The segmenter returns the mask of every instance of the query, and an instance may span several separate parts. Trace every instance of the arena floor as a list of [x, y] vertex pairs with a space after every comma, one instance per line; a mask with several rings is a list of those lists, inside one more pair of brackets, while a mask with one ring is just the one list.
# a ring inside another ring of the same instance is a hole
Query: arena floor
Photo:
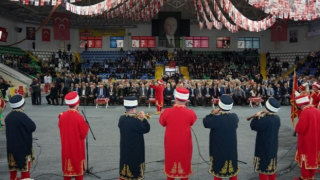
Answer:
[[[47, 106], [43, 95], [43, 105], [39, 106], [32, 106], [30, 97], [26, 99], [25, 113], [37, 124], [37, 129], [33, 136], [34, 138], [39, 139], [34, 141], [34, 148], [36, 159], [36, 163], [31, 170], [32, 171], [31, 178], [38, 180], [57, 180], [62, 179], [61, 163], [60, 156], [60, 139], [58, 125], [58, 114], [67, 109], [67, 106]], [[112, 106], [107, 109], [100, 107], [97, 109], [93, 106], [87, 106], [85, 109], [92, 129], [96, 137], [96, 142], [89, 131], [89, 161], [90, 167], [93, 167], [93, 172], [104, 180], [118, 179], [119, 151], [119, 140], [120, 136], [118, 126], [118, 117], [124, 113], [124, 108], [120, 106]], [[239, 163], [240, 167], [239, 180], [246, 180], [257, 179], [258, 174], [253, 172], [253, 160], [255, 140], [255, 133], [251, 130], [246, 117], [252, 115], [258, 111], [263, 110], [259, 107], [250, 108], [247, 106], [236, 106], [232, 111], [238, 114], [240, 119], [238, 131], [238, 150], [239, 160], [248, 164]], [[281, 126], [279, 138], [278, 165], [278, 180], [290, 180], [294, 176], [299, 176], [300, 172], [298, 166], [293, 162], [296, 146], [296, 138], [292, 136], [293, 129], [290, 118], [290, 106], [284, 106], [279, 112], [281, 119]], [[165, 129], [158, 123], [158, 116], [153, 115], [150, 121], [151, 127], [151, 131], [145, 135], [146, 153], [146, 167], [145, 180], [164, 180], [166, 178], [162, 171], [164, 165], [162, 161], [164, 156], [163, 143]], [[209, 130], [203, 127], [202, 120], [211, 111], [211, 107], [192, 107], [196, 112], [198, 119], [193, 128], [196, 134], [199, 143], [200, 151], [204, 158], [209, 161], [208, 150], [209, 152]], [[212, 175], [207, 172], [209, 167], [200, 157], [194, 135], [193, 137], [193, 161], [192, 159], [194, 174], [189, 180], [206, 180], [213, 179]], [[10, 178], [7, 169], [5, 128], [0, 133], [0, 180], [6, 180]], [[150, 108], [144, 106], [137, 109], [152, 113], [156, 112], [154, 106]], [[292, 164], [293, 170], [285, 174], [285, 170]], [[87, 175], [84, 180], [94, 180], [97, 178]], [[4, 111], [4, 115], [8, 114], [10, 107]], [[316, 174], [316, 179], [320, 179], [320, 175]]]

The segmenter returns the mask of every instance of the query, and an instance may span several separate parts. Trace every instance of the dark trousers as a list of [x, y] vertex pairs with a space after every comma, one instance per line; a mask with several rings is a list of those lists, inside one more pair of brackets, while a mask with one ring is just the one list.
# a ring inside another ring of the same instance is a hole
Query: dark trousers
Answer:
[[37, 92], [36, 95], [36, 100], [38, 105], [41, 105], [41, 92]]
[[46, 101], [47, 99], [48, 104], [58, 105], [58, 97], [53, 95], [50, 95], [50, 94], [46, 96]]
[[[61, 98], [61, 103], [60, 104], [63, 105], [65, 99], [65, 95], [62, 96], [59, 96], [59, 98], [58, 99]], [[58, 104], [59, 104], [59, 103]]]
[[240, 105], [245, 104], [245, 99], [241, 96], [237, 96], [235, 95], [233, 96], [234, 102], [236, 105]]
[[190, 98], [189, 98], [192, 105], [195, 106], [196, 104], [195, 97], [193, 96], [194, 97], [190, 96]]
[[32, 93], [31, 94], [32, 105], [36, 105], [36, 93], [34, 92]]
[[166, 96], [165, 99], [166, 105], [169, 106], [171, 105], [172, 97], [173, 96]]
[[211, 101], [211, 96], [207, 97], [206, 95], [205, 97], [205, 106], [209, 105], [210, 107]]
[[94, 97], [89, 97], [88, 95], [87, 100], [87, 104], [86, 105], [88, 105], [89, 103], [93, 103], [91, 104], [94, 105], [94, 100], [97, 99], [93, 96]]
[[112, 104], [113, 106], [116, 99], [115, 95], [110, 95], [109, 97], [110, 101], [109, 104], [111, 105]]

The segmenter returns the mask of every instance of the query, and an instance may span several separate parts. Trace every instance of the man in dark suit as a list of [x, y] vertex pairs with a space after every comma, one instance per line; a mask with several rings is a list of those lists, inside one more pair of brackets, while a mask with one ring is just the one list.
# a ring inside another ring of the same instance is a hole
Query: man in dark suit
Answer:
[[268, 98], [267, 89], [265, 84], [263, 84], [261, 88], [261, 97], [263, 100], [263, 102], [266, 102]]
[[80, 89], [78, 84], [77, 83], [73, 89], [74, 92], [75, 90], [78, 94], [80, 98], [81, 95], [81, 87]]
[[195, 88], [196, 96], [196, 103], [197, 105], [202, 104], [203, 104], [204, 99], [203, 98], [202, 90], [201, 85], [199, 82], [198, 85], [196, 89]]
[[117, 94], [117, 98], [118, 102], [119, 105], [123, 104], [123, 102], [125, 95], [126, 91], [125, 93], [125, 89], [124, 89], [122, 84], [120, 84], [119, 87]]
[[288, 84], [286, 83], [284, 83], [284, 85], [281, 89], [281, 96], [282, 94], [281, 101], [282, 105], [287, 105], [290, 101], [291, 96], [291, 92], [289, 90]]
[[83, 102], [86, 106], [87, 104], [87, 98], [88, 90], [86, 86], [84, 85], [83, 84], [81, 91], [79, 95], [80, 99], [80, 102]]
[[213, 98], [217, 98], [216, 99], [219, 97], [219, 90], [217, 86], [218, 85], [214, 85], [214, 87], [212, 89], [212, 94]]
[[206, 88], [203, 89], [202, 94], [203, 94], [205, 98], [204, 97], [205, 105], [206, 107], [209, 103], [210, 106], [212, 95], [212, 93], [210, 89], [210, 84], [209, 86], [207, 83]]
[[96, 94], [97, 92], [96, 96], [98, 99], [101, 98], [106, 98], [107, 96], [106, 90], [105, 90], [103, 85], [99, 85], [101, 86], [97, 89], [96, 90]]
[[116, 99], [116, 91], [112, 84], [110, 84], [110, 86], [108, 90], [107, 89], [107, 94], [110, 100], [110, 106], [112, 104], [113, 106]]
[[62, 106], [66, 95], [68, 92], [68, 88], [65, 87], [63, 82], [62, 81], [61, 86], [58, 90], [59, 98], [61, 98], [61, 106]]
[[164, 91], [164, 95], [165, 101], [168, 107], [170, 105], [173, 98], [173, 88], [171, 88], [169, 83], [167, 83], [167, 85]]
[[83, 80], [87, 83], [89, 83], [93, 80], [92, 79], [90, 75], [86, 75], [88, 76]]
[[193, 85], [192, 85], [190, 90], [189, 88], [189, 93], [190, 91], [189, 95], [189, 99], [192, 105], [195, 106], [196, 106], [196, 99], [195, 86]]
[[173, 17], [168, 17], [165, 21], [164, 26], [165, 34], [161, 36], [160, 37], [160, 47], [175, 48], [179, 48], [180, 46], [180, 41], [179, 36], [175, 35], [178, 26], [177, 19]]
[[155, 94], [154, 89], [150, 88], [148, 83], [146, 86], [147, 96], [147, 100], [149, 100], [149, 98], [154, 98], [155, 97], [154, 94], [154, 92]]
[[96, 98], [96, 93], [97, 95], [96, 91], [96, 87], [95, 89], [94, 85], [90, 85], [90, 88], [87, 92], [87, 97], [86, 95], [87, 99], [87, 105], [88, 105], [90, 101], [94, 106], [94, 101]]
[[141, 104], [143, 100], [145, 104], [147, 101], [146, 96], [147, 98], [147, 92], [144, 84], [141, 84], [141, 86], [138, 90], [139, 94], [139, 98], [138, 101], [139, 107]]
[[[52, 104], [57, 106], [58, 104], [58, 90], [55, 84], [53, 83], [52, 82], [52, 86], [50, 90], [50, 94], [46, 96], [46, 101], [47, 99], [48, 104]], [[56, 100], [56, 104], [55, 102]]]
[[280, 84], [277, 84], [275, 89], [274, 90], [274, 96], [280, 103], [281, 101], [282, 94]]

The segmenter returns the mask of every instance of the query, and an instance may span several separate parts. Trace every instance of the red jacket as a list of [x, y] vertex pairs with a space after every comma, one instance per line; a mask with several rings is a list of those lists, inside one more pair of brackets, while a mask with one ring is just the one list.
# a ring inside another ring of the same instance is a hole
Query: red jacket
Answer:
[[320, 165], [320, 130], [319, 132], [320, 126], [320, 110], [317, 109], [312, 106], [306, 106], [302, 111], [299, 117], [299, 121], [296, 125], [295, 130], [297, 132], [298, 136], [298, 145], [295, 159], [299, 164], [301, 168], [304, 161], [306, 169], [317, 169]]
[[83, 117], [75, 110], [69, 110], [64, 112], [59, 115], [59, 125], [61, 141], [62, 165], [63, 176], [79, 176], [83, 175], [85, 168], [85, 148], [84, 144], [87, 133], [89, 128]]
[[193, 174], [191, 162], [193, 149], [192, 145], [191, 126], [196, 122], [197, 118], [195, 112], [191, 109], [177, 107], [171, 108], [166, 108], [161, 115], [159, 121], [162, 126], [166, 127], [164, 144], [165, 150], [165, 165], [164, 172], [168, 177], [175, 178], [187, 178]]
[[154, 85], [150, 85], [150, 88], [153, 88], [155, 91], [155, 95], [156, 105], [162, 107], [163, 105], [164, 100], [163, 93], [165, 88], [164, 85], [160, 85], [156, 86]]

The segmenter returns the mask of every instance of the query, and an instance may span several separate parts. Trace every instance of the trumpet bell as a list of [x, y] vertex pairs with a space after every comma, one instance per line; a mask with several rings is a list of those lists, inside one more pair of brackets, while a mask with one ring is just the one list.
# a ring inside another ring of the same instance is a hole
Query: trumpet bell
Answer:
[[150, 117], [152, 117], [150, 113], [146, 113], [145, 116], [147, 120], [148, 118], [148, 120], [152, 118]]

